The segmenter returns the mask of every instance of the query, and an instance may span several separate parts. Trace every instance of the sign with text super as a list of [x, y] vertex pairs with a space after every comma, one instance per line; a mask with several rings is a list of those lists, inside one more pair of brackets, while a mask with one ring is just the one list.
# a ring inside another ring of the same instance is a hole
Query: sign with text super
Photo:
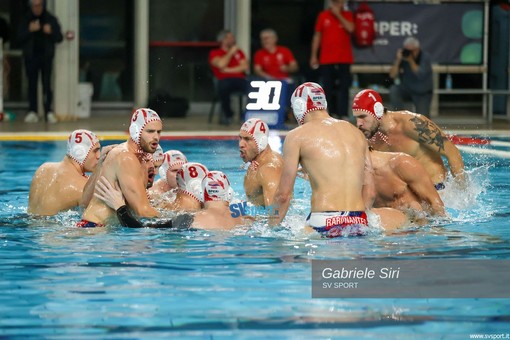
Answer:
[[431, 54], [434, 63], [447, 64], [481, 64], [483, 60], [484, 7], [482, 2], [478, 3], [443, 3], [439, 5], [429, 4], [397, 3], [370, 3], [376, 19], [376, 36], [373, 47], [367, 48], [354, 48], [355, 63], [362, 64], [389, 64], [394, 61], [397, 49], [402, 47], [403, 42], [408, 36], [413, 36], [419, 39], [423, 50]]

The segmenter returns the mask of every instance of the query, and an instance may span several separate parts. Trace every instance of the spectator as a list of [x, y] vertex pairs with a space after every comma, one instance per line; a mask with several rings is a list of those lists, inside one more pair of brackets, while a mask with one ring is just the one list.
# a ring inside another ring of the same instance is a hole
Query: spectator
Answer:
[[429, 54], [421, 50], [419, 40], [413, 37], [408, 37], [403, 44], [403, 49], [397, 49], [396, 58], [390, 70], [389, 76], [396, 81], [390, 88], [390, 98], [392, 109], [400, 110], [403, 109], [403, 102], [407, 100], [413, 102], [416, 112], [428, 117], [430, 116], [430, 109], [433, 87], [431, 58]]
[[221, 30], [216, 39], [220, 43], [220, 47], [211, 51], [209, 56], [209, 60], [214, 76], [217, 80], [217, 84], [216, 88], [221, 103], [222, 113], [220, 124], [227, 125], [231, 123], [234, 114], [231, 107], [230, 100], [231, 94], [238, 92], [246, 92], [247, 85], [245, 72], [248, 70], [249, 64], [244, 52], [237, 46], [234, 34], [228, 30]]
[[[10, 67], [9, 61], [4, 51], [3, 56], [3, 63], [0, 67], [3, 67], [3, 95], [5, 99], [8, 95], [8, 91]], [[0, 37], [2, 40], [2, 45], [0, 45], [0, 48], [3, 48], [10, 39], [10, 31], [8, 23], [4, 18], [0, 16]]]
[[350, 34], [354, 31], [353, 13], [346, 6], [345, 0], [330, 0], [330, 8], [321, 12], [318, 17], [315, 26], [315, 32], [312, 39], [310, 65], [311, 69], [319, 69], [321, 75], [323, 88], [327, 94], [330, 107], [330, 112], [332, 116], [337, 116], [344, 117], [348, 116], [349, 96], [349, 90], [351, 83], [350, 65], [353, 63], [353, 54]]
[[261, 31], [260, 36], [262, 48], [256, 51], [254, 58], [254, 73], [258, 76], [267, 80], [278, 80], [291, 82], [289, 75], [291, 73], [297, 72], [299, 68], [292, 52], [286, 47], [277, 45], [278, 39], [277, 33], [272, 29], [268, 28]]
[[7, 22], [4, 18], [0, 16], [0, 37], [2, 40], [2, 41], [4, 44], [9, 41], [10, 37], [10, 33], [9, 26]]
[[46, 10], [46, 4], [45, 0], [29, 0], [30, 12], [21, 20], [21, 24], [19, 30], [19, 40], [22, 46], [28, 81], [29, 113], [25, 118], [25, 122], [33, 123], [38, 122], [39, 118], [37, 114], [37, 88], [39, 72], [42, 76], [42, 80], [44, 103], [45, 120], [50, 123], [57, 123], [57, 118], [51, 110], [53, 95], [51, 85], [53, 62], [55, 51], [55, 44], [61, 42], [63, 38], [60, 26], [56, 17]]

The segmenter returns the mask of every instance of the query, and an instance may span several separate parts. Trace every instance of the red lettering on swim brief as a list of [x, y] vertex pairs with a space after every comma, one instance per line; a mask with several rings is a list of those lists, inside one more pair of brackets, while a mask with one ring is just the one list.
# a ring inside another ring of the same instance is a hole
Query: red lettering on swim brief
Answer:
[[362, 217], [350, 216], [332, 216], [334, 217], [330, 217], [326, 218], [325, 223], [326, 221], [325, 227], [331, 227], [335, 226], [349, 224], [347, 225], [356, 224], [360, 224], [367, 225], [367, 221], [366, 219]]

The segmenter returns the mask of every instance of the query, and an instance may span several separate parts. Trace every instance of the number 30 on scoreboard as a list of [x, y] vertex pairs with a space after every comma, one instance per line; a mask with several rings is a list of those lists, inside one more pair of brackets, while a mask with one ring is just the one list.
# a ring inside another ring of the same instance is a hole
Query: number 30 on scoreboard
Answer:
[[250, 91], [248, 94], [249, 101], [246, 107], [246, 119], [253, 118], [263, 119], [271, 128], [276, 127], [281, 127], [284, 122], [287, 103], [285, 103], [287, 96], [286, 96], [288, 85], [286, 82], [278, 81], [266, 81], [256, 80], [250, 82]]

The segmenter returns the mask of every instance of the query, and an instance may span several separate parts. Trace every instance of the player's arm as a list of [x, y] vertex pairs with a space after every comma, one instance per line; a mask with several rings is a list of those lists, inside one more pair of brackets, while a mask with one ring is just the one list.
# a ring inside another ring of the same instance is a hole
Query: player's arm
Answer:
[[141, 179], [148, 177], [143, 172], [145, 168], [143, 168], [135, 155], [125, 153], [125, 154], [119, 156], [119, 164], [117, 164], [117, 179], [121, 190], [129, 207], [138, 215], [142, 217], [154, 217], [159, 215], [156, 209], [151, 206], [146, 194], [145, 185]]
[[289, 207], [292, 196], [299, 163], [299, 151], [300, 151], [298, 143], [291, 132], [286, 136], [283, 148], [283, 166], [278, 187], [276, 191], [273, 204], [274, 206], [274, 210], [278, 215], [270, 219], [271, 225], [275, 225], [280, 224], [286, 215]]
[[421, 115], [417, 115], [406, 123], [406, 135], [417, 141], [426, 148], [432, 151], [439, 153], [447, 158], [451, 173], [454, 177], [462, 182], [464, 181], [464, 163], [460, 152], [457, 148], [446, 136], [436, 124], [427, 118]]
[[104, 146], [101, 150], [101, 155], [98, 163], [96, 167], [91, 175], [88, 179], [81, 195], [80, 201], [80, 205], [84, 210], [88, 205], [93, 196], [95, 187], [101, 171], [103, 163], [107, 156], [110, 151], [119, 144], [114, 144], [112, 145]]
[[[154, 228], [171, 228], [175, 225], [172, 220], [158, 221], [145, 224], [141, 223], [138, 219], [131, 214], [120, 189], [117, 184], [113, 185], [103, 176], [97, 181], [94, 196], [101, 200], [111, 208], [116, 211], [117, 216], [120, 222], [124, 227], [135, 228], [143, 228], [147, 227]], [[175, 220], [182, 220], [182, 218], [180, 219], [176, 217]]]
[[261, 167], [257, 173], [257, 178], [263, 190], [264, 204], [265, 207], [269, 207], [273, 204], [273, 200], [276, 192], [282, 171], [282, 169], [270, 165], [266, 165]]
[[411, 191], [415, 193], [420, 202], [425, 202], [428, 212], [434, 215], [445, 216], [444, 205], [432, 181], [427, 172], [421, 163], [413, 157], [406, 154], [401, 154], [394, 165], [397, 174], [409, 187]]

